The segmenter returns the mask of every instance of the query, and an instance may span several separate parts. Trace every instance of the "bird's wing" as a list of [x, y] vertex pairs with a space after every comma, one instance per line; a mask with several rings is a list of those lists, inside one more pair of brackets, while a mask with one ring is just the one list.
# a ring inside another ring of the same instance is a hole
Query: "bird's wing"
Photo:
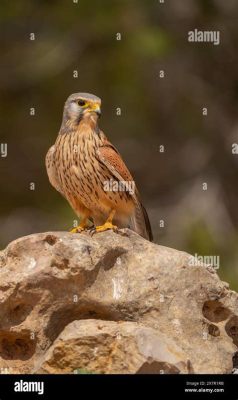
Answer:
[[119, 153], [115, 147], [107, 141], [103, 146], [99, 147], [98, 154], [100, 158], [100, 159], [109, 169], [115, 177], [121, 181], [123, 180], [126, 181], [133, 181], [132, 175], [130, 173], [122, 159]]
[[56, 170], [54, 158], [55, 146], [53, 145], [47, 152], [45, 161], [47, 172], [49, 179], [49, 180], [53, 187], [65, 197], [63, 192], [62, 192], [58, 176], [57, 168]]
[[[111, 173], [117, 180], [122, 181], [134, 181], [129, 171], [116, 148], [109, 142], [103, 133], [103, 144], [99, 147], [98, 152], [99, 161], [103, 163], [107, 167]], [[153, 240], [151, 228], [149, 220], [147, 213], [140, 200], [139, 192], [135, 186], [135, 190], [133, 194], [131, 194], [133, 201], [135, 205], [135, 213], [131, 216], [130, 227], [139, 234], [149, 240]]]

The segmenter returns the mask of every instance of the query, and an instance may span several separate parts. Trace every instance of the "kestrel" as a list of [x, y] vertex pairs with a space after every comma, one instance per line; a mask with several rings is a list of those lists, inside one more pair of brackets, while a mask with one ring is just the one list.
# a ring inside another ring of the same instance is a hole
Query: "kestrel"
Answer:
[[93, 221], [96, 232], [125, 227], [129, 227], [143, 237], [152, 241], [152, 231], [147, 213], [140, 200], [140, 196], [130, 173], [117, 150], [109, 141], [98, 125], [98, 119], [101, 114], [101, 100], [94, 95], [85, 93], [77, 93], [71, 95], [67, 100], [64, 107], [62, 123], [56, 142], [49, 150], [46, 156], [46, 166], [49, 179], [54, 188], [64, 196], [80, 219], [80, 225], [70, 232], [80, 232], [88, 228]]

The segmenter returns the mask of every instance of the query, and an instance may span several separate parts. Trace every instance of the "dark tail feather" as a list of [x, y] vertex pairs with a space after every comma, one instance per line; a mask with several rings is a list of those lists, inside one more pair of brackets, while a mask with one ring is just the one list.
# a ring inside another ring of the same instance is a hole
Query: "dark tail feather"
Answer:
[[150, 241], [153, 241], [153, 236], [151, 227], [148, 215], [146, 210], [142, 204], [138, 201], [136, 205], [135, 212], [130, 221], [130, 228], [140, 235], [146, 239]]
[[153, 241], [153, 235], [151, 226], [149, 218], [146, 210], [144, 206], [141, 204], [142, 209], [145, 221], [146, 229], [150, 241]]

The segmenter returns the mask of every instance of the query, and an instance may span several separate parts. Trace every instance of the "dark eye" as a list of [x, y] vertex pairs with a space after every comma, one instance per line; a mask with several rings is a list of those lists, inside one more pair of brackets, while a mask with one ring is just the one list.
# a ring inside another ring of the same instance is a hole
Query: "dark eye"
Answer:
[[85, 104], [86, 104], [84, 100], [78, 100], [78, 105], [81, 106], [85, 106]]

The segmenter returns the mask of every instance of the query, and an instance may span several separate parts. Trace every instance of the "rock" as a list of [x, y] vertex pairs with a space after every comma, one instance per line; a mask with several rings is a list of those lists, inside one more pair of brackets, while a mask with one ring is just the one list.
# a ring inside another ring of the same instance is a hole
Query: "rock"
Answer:
[[83, 320], [73, 322], [68, 325], [59, 336], [46, 354], [41, 362], [41, 367], [35, 371], [41, 373], [69, 373], [73, 370], [77, 371], [78, 367], [84, 371], [102, 373], [146, 373], [147, 371], [151, 373], [169, 373], [188, 372], [187, 365], [184, 361], [186, 356], [177, 345], [163, 334], [151, 328], [144, 327], [136, 322], [120, 322], [96, 320]]
[[109, 231], [91, 236], [87, 233], [73, 234], [62, 232], [39, 233], [21, 238], [11, 243], [0, 255], [0, 371], [15, 373], [71, 373], [76, 372], [99, 373], [231, 373], [237, 366], [238, 324], [238, 296], [226, 283], [221, 281], [212, 266], [192, 263], [192, 256], [183, 252], [150, 243], [129, 230], [121, 230], [117, 233]]

